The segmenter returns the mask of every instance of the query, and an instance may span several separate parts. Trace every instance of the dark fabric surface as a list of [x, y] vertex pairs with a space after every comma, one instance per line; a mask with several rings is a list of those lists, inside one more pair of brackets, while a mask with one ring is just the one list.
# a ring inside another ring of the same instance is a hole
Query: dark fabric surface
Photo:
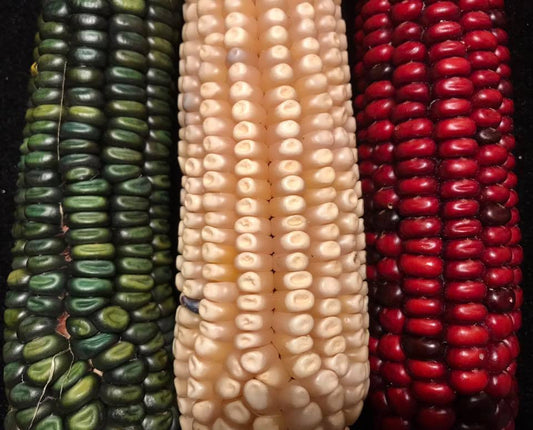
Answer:
[[[516, 112], [515, 116], [516, 134], [518, 142], [518, 163], [520, 206], [522, 217], [523, 246], [525, 251], [523, 287], [525, 291], [525, 302], [523, 308], [523, 327], [520, 335], [522, 350], [519, 366], [521, 405], [516, 430], [529, 430], [533, 428], [533, 366], [529, 365], [533, 355], [533, 296], [531, 292], [533, 281], [533, 221], [533, 148], [530, 137], [533, 133], [533, 21], [533, 2], [529, 0], [507, 0], [513, 62]], [[13, 197], [15, 186], [19, 147], [21, 140], [27, 96], [26, 88], [29, 75], [39, 0], [0, 0], [0, 16], [2, 20], [0, 27], [0, 210], [0, 273], [1, 297], [5, 291], [5, 279], [9, 271], [11, 238], [10, 231], [14, 210]], [[354, 429], [369, 429], [371, 420], [370, 413], [366, 410]], [[5, 414], [5, 397], [0, 393], [0, 415]]]

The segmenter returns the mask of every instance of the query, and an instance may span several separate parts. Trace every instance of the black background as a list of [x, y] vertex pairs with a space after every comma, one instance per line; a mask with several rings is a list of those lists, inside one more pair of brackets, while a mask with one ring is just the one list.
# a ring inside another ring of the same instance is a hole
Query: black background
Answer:
[[[523, 307], [523, 327], [520, 334], [522, 351], [519, 361], [518, 375], [520, 386], [521, 405], [516, 430], [533, 430], [533, 366], [529, 360], [533, 359], [533, 297], [530, 293], [530, 287], [533, 283], [533, 229], [533, 148], [530, 137], [533, 133], [533, 42], [533, 2], [529, 0], [506, 0], [509, 22], [508, 28], [511, 39], [511, 51], [513, 55], [513, 73], [515, 93], [515, 132], [518, 143], [516, 154], [518, 163], [520, 205], [522, 220], [523, 245], [525, 253], [523, 266], [524, 276], [523, 284], [525, 299]], [[21, 142], [27, 94], [26, 90], [32, 58], [33, 43], [39, 6], [39, 0], [0, 0], [0, 298], [5, 292], [5, 279], [9, 271], [12, 239], [10, 233], [14, 209], [13, 198], [16, 178], [19, 146]], [[366, 410], [354, 429], [370, 429], [369, 414]], [[349, 35], [352, 29], [349, 12], [356, 0], [344, 0]], [[0, 393], [0, 415], [5, 413], [5, 397]]]

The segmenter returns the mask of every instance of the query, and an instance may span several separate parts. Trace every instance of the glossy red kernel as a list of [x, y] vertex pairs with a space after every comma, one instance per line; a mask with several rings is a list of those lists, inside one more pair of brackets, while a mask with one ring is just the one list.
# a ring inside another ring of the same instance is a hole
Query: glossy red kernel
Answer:
[[474, 30], [466, 33], [463, 40], [466, 44], [467, 48], [471, 51], [481, 50], [494, 51], [498, 46], [498, 42], [496, 38], [490, 31], [484, 30]]
[[[439, 255], [442, 250], [442, 240], [439, 238], [432, 238], [424, 237], [420, 239], [413, 239], [404, 241], [404, 251], [408, 253], [430, 255]], [[419, 236], [424, 236], [424, 234], [420, 234]]]
[[390, 43], [391, 39], [392, 31], [388, 29], [379, 29], [365, 35], [361, 31], [361, 38], [356, 39], [357, 45], [362, 46], [374, 47], [377, 46]]
[[443, 203], [442, 210], [442, 215], [445, 219], [458, 218], [463, 218], [475, 216], [478, 214], [479, 208], [479, 203], [475, 200], [471, 200], [462, 199], [458, 200], [454, 200]]
[[461, 14], [461, 12], [457, 5], [450, 1], [438, 1], [426, 7], [423, 14], [423, 21], [428, 24], [432, 24], [441, 21], [445, 20], [449, 20], [458, 21]]
[[415, 101], [423, 103], [427, 103], [431, 100], [430, 93], [430, 89], [427, 83], [421, 82], [412, 82], [413, 79], [411, 79], [411, 83], [404, 85], [397, 90], [396, 97], [396, 101], [399, 103], [406, 101]]
[[497, 110], [490, 108], [481, 108], [473, 111], [471, 117], [476, 123], [480, 127], [498, 127], [502, 119], [501, 114]]
[[482, 11], [472, 11], [464, 14], [460, 20], [461, 24], [466, 31], [485, 29], [492, 29], [492, 22], [489, 15]]
[[447, 300], [458, 302], [462, 302], [477, 301], [484, 299], [487, 289], [485, 285], [481, 282], [473, 281], [467, 281], [463, 282], [448, 282], [446, 286], [445, 292], [445, 296]]
[[365, 3], [361, 10], [361, 17], [366, 19], [374, 15], [387, 12], [390, 10], [390, 6], [389, 1], [385, 0], [381, 0], [377, 1], [370, 1]]
[[479, 70], [488, 69], [493, 70], [497, 69], [500, 62], [498, 58], [493, 52], [485, 51], [474, 51], [468, 53], [467, 58], [470, 63], [473, 70]]
[[427, 78], [427, 68], [425, 64], [420, 62], [412, 62], [403, 64], [396, 67], [393, 73], [393, 83], [397, 86], [399, 86], [413, 82], [421, 81], [425, 81]]
[[461, 260], [459, 261], [450, 261], [446, 262], [445, 267], [444, 273], [446, 278], [453, 280], [463, 280], [476, 279], [482, 276], [484, 271], [484, 265], [478, 260]]
[[434, 93], [436, 97], [442, 99], [455, 97], [460, 98], [470, 98], [474, 91], [474, 87], [473, 83], [470, 79], [459, 77], [453, 77], [451, 78], [443, 79], [436, 82], [434, 88]]
[[419, 17], [423, 7], [423, 3], [420, 1], [411, 1], [409, 2], [403, 2], [394, 4], [391, 9], [392, 18], [396, 22], [414, 21]]
[[477, 303], [469, 303], [465, 304], [461, 304], [449, 305], [446, 310], [446, 314], [447, 318], [456, 322], [461, 323], [476, 323], [483, 322], [488, 312], [485, 306], [481, 304]]
[[511, 231], [508, 227], [502, 226], [494, 226], [492, 227], [487, 227], [483, 230], [482, 239], [487, 246], [498, 246], [507, 244], [511, 238]]
[[435, 161], [431, 159], [423, 158], [412, 158], [412, 159], [401, 161], [396, 164], [396, 172], [399, 177], [426, 176], [433, 175], [435, 171]]
[[419, 379], [440, 379], [446, 376], [447, 370], [445, 364], [440, 362], [434, 361], [424, 361], [408, 359], [406, 363], [407, 368], [409, 372], [414, 378]]
[[470, 77], [471, 83], [477, 88], [496, 87], [499, 83], [501, 78], [499, 74], [494, 71], [486, 69], [487, 70], [478, 70], [473, 72]]
[[500, 166], [487, 166], [481, 168], [478, 173], [477, 178], [481, 184], [485, 185], [489, 185], [499, 183], [504, 181], [508, 177], [507, 170]]
[[456, 369], [469, 370], [484, 367], [488, 357], [486, 348], [472, 347], [473, 348], [453, 347], [449, 347], [446, 356], [446, 361], [449, 367]]
[[505, 267], [499, 267], [495, 268], [491, 268], [486, 271], [484, 278], [484, 280], [489, 287], [496, 288], [507, 286], [513, 282], [513, 272], [511, 268]]
[[438, 184], [436, 179], [431, 177], [416, 177], [398, 181], [397, 191], [400, 196], [428, 195], [436, 194], [438, 190]]
[[460, 76], [467, 77], [471, 72], [471, 65], [469, 61], [465, 58], [461, 57], [450, 57], [438, 61], [432, 68], [432, 76], [437, 79], [446, 78], [444, 77]]
[[505, 343], [509, 348], [511, 352], [511, 357], [512, 355], [513, 359], [517, 358], [518, 355], [520, 351], [520, 347], [519, 343], [518, 338], [515, 334], [512, 334], [504, 340]]
[[388, 401], [390, 407], [395, 414], [406, 418], [410, 418], [415, 414], [416, 410], [417, 404], [409, 390], [405, 388], [400, 388], [394, 387], [386, 389], [386, 394]]
[[420, 298], [410, 298], [405, 301], [404, 308], [405, 314], [410, 317], [432, 317], [441, 315], [443, 311], [444, 307], [442, 300], [438, 299]]
[[482, 201], [497, 203], [503, 204], [507, 202], [509, 198], [511, 193], [509, 189], [501, 185], [497, 184], [498, 185], [490, 185], [484, 188], [482, 193], [480, 197]]
[[367, 17], [363, 22], [363, 31], [367, 33], [382, 28], [390, 27], [391, 25], [390, 19], [389, 19], [387, 14], [383, 13], [378, 13]]
[[456, 220], [450, 220], [445, 222], [443, 232], [444, 236], [449, 239], [460, 238], [465, 238], [475, 236], [479, 234], [483, 231], [480, 221], [476, 219], [458, 219]]
[[447, 328], [446, 339], [449, 344], [455, 346], [464, 347], [479, 346], [486, 345], [489, 339], [489, 333], [487, 329], [483, 327], [475, 325], [468, 326], [460, 325], [452, 325]]
[[439, 276], [442, 272], [443, 267], [442, 260], [437, 257], [432, 257], [419, 255], [403, 254], [400, 258], [399, 265], [402, 272], [407, 275], [417, 277], [427, 277], [429, 278]]
[[[442, 199], [467, 198], [473, 198], [477, 196], [480, 191], [480, 187], [479, 183], [475, 180], [469, 179], [461, 179], [463, 180], [447, 181], [441, 184], [440, 192]], [[469, 171], [463, 175], [466, 177], [470, 176], [474, 176], [475, 172], [474, 172], [469, 175]], [[466, 167], [470, 167], [467, 163], [463, 163]]]
[[396, 182], [397, 179], [394, 170], [393, 166], [389, 164], [380, 165], [373, 173], [372, 179], [376, 187], [380, 187], [393, 186]]
[[429, 297], [441, 294], [442, 290], [442, 284], [440, 280], [436, 279], [412, 278], [408, 278], [403, 280], [403, 289], [405, 293], [415, 296], [427, 296]]
[[434, 337], [439, 336], [443, 331], [443, 326], [441, 321], [437, 319], [419, 318], [408, 318], [405, 323], [405, 331], [410, 334], [417, 336]]
[[395, 259], [387, 258], [383, 258], [385, 259], [380, 260], [376, 266], [378, 272], [385, 280], [396, 281], [401, 280], [401, 275], [397, 263]]
[[432, 104], [431, 108], [432, 114], [435, 119], [440, 119], [453, 117], [458, 116], [466, 116], [471, 113], [472, 105], [470, 101], [465, 99], [459, 98], [450, 98], [452, 99], [438, 100]]
[[435, 137], [439, 139], [449, 139], [473, 136], [476, 132], [477, 128], [475, 122], [471, 119], [467, 117], [455, 117], [457, 118], [446, 119], [441, 121], [436, 124], [435, 129]]
[[[437, 236], [439, 235], [442, 223], [439, 218], [433, 217], [426, 217], [422, 218], [405, 219], [400, 222], [400, 228], [399, 232], [402, 239], [414, 238], [418, 238], [426, 236]], [[441, 247], [440, 243], [437, 245], [430, 245], [430, 248]]]
[[376, 64], [385, 63], [389, 63], [391, 62], [394, 49], [391, 45], [379, 45], [368, 50], [363, 57], [363, 63], [365, 67], [370, 68]]
[[452, 240], [447, 242], [444, 250], [444, 257], [447, 259], [456, 260], [473, 258], [480, 257], [483, 252], [484, 248], [483, 242], [476, 239], [469, 239], [456, 240]]
[[399, 123], [405, 121], [409, 119], [427, 117], [427, 107], [422, 103], [416, 102], [406, 101], [396, 105], [393, 110], [391, 119], [395, 123]]
[[383, 120], [389, 118], [394, 107], [394, 100], [390, 98], [386, 98], [373, 101], [367, 105], [364, 112], [370, 119], [374, 120]]
[[411, 378], [405, 368], [403, 363], [399, 363], [389, 362], [386, 361], [381, 368], [381, 375], [384, 379], [390, 383], [395, 386], [404, 387], [408, 387], [411, 383]]
[[404, 326], [405, 321], [405, 317], [400, 309], [390, 309], [384, 308], [380, 313], [379, 319], [380, 323], [386, 331], [395, 334], [401, 334]]
[[434, 63], [444, 58], [453, 57], [463, 57], [467, 54], [465, 45], [459, 41], [447, 40], [442, 42], [432, 45], [429, 51], [429, 60]]
[[484, 10], [489, 10], [491, 5], [489, 0], [460, 0], [459, 3], [460, 8], [464, 11], [479, 10], [486, 11]]
[[476, 140], [467, 138], [461, 138], [459, 139], [452, 139], [444, 141], [439, 143], [439, 155], [444, 158], [466, 157], [470, 157], [476, 154], [478, 150], [479, 146]]
[[[429, 138], [412, 138], [412, 139], [401, 143], [396, 146], [395, 155], [396, 159], [411, 159], [415, 157], [433, 157], [437, 148], [435, 141]], [[410, 137], [404, 137], [404, 139], [399, 138], [398, 135], [402, 135], [406, 136], [409, 132], [397, 126], [396, 137], [401, 141]], [[430, 128], [425, 132], [429, 131], [429, 135], [431, 135], [432, 127], [432, 122]], [[402, 123], [407, 127], [413, 124]], [[412, 121], [407, 122], [412, 123]]]
[[[433, 123], [431, 120], [423, 118], [418, 118], [416, 119], [408, 120], [397, 125], [395, 129], [394, 136], [397, 141], [401, 141], [411, 139], [426, 138], [432, 135], [433, 129]], [[417, 156], [413, 154], [412, 156]]]
[[406, 41], [413, 40], [420, 40], [423, 33], [423, 29], [422, 26], [414, 22], [403, 22], [394, 28], [392, 39], [393, 44], [397, 46]]
[[378, 252], [385, 256], [391, 257], [395, 257], [400, 255], [402, 251], [402, 246], [401, 241], [398, 235], [394, 233], [388, 233], [380, 236], [376, 241], [376, 248]]
[[485, 322], [489, 330], [491, 339], [494, 340], [503, 340], [513, 332], [513, 321], [509, 315], [503, 314], [489, 314]]
[[499, 145], [483, 145], [479, 150], [477, 158], [478, 162], [483, 166], [487, 166], [500, 164], [505, 162], [509, 153], [503, 146]]
[[502, 342], [497, 342], [490, 345], [488, 351], [488, 357], [486, 365], [488, 370], [492, 373], [496, 373], [501, 372], [506, 369], [511, 362], [512, 358], [510, 349]]
[[517, 184], [517, 177], [515, 173], [513, 172], [508, 172], [506, 179], [502, 182], [504, 183], [501, 184], [510, 189], [515, 188], [516, 188]]
[[373, 100], [392, 97], [395, 91], [394, 87], [390, 81], [381, 81], [375, 82], [370, 84], [366, 89], [365, 93], [365, 97], [368, 101]]
[[496, 375], [492, 375], [490, 378], [485, 391], [490, 395], [497, 398], [504, 398], [508, 396], [511, 392], [512, 388], [513, 380], [512, 376], [508, 372], [503, 372]]
[[463, 33], [462, 28], [458, 22], [448, 21], [442, 21], [435, 24], [428, 28], [425, 33], [425, 39], [427, 43], [431, 44], [440, 42], [446, 40], [450, 40], [457, 39], [461, 37]]
[[376, 209], [391, 209], [396, 207], [399, 201], [399, 196], [395, 192], [393, 188], [383, 188], [377, 191], [376, 191], [373, 197], [373, 201]]
[[[476, 175], [478, 168], [477, 162], [469, 158], [457, 158], [455, 159], [447, 159], [442, 161], [439, 170], [440, 176], [444, 179], [472, 178]], [[450, 197], [444, 197], [449, 194], [445, 191], [441, 190], [441, 195], [445, 198], [460, 198], [460, 195], [450, 195]], [[444, 188], [452, 186], [455, 181], [451, 182], [444, 183]]]
[[[500, 114], [505, 115], [509, 115], [509, 116], [514, 114], [514, 104], [513, 100], [508, 98], [504, 98], [498, 110], [499, 110]], [[507, 137], [514, 140], [514, 136], [509, 136]]]
[[386, 334], [380, 339], [377, 352], [383, 359], [403, 363], [405, 360], [405, 356], [402, 350], [400, 343], [400, 336], [391, 334]]
[[398, 46], [394, 50], [393, 56], [392, 58], [393, 64], [398, 65], [412, 61], [421, 62], [425, 61], [426, 53], [426, 46], [420, 42], [412, 41], [407, 41]]
[[383, 143], [376, 146], [373, 152], [373, 160], [377, 163], [392, 163], [393, 159], [394, 147], [392, 143]]
[[445, 405], [453, 401], [455, 396], [451, 388], [446, 383], [428, 382], [423, 382], [415, 380], [411, 387], [414, 395], [417, 399], [431, 404], [440, 405]]
[[394, 125], [390, 121], [387, 120], [377, 121], [367, 128], [368, 135], [368, 140], [372, 142], [387, 141], [391, 140], [394, 130]]
[[432, 216], [438, 214], [439, 206], [439, 200], [435, 197], [415, 197], [401, 200], [398, 205], [399, 213], [403, 216]]
[[458, 394], [467, 395], [471, 395], [482, 391], [487, 386], [489, 378], [488, 373], [484, 370], [474, 370], [470, 371], [452, 371], [450, 374], [450, 384], [453, 389], [457, 391]]

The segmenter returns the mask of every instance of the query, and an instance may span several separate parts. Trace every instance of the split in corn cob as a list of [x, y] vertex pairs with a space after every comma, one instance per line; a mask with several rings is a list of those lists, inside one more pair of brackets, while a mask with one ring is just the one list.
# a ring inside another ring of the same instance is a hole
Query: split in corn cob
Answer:
[[180, 125], [179, 162], [183, 173], [177, 285], [181, 293], [181, 305], [177, 311], [174, 350], [176, 383], [181, 429], [344, 429], [358, 418], [368, 386], [368, 326], [361, 196], [352, 112], [345, 28], [338, 1], [230, 0], [226, 1], [188, 0], [184, 6], [183, 42], [180, 47], [179, 114]]
[[169, 149], [172, 143], [175, 2], [167, 0], [44, 0], [36, 51], [31, 103], [25, 128], [17, 204], [13, 269], [8, 284], [4, 357], [6, 362], [5, 381], [11, 408], [5, 422], [5, 430], [26, 429], [175, 429], [177, 424], [170, 355], [175, 304], [172, 292], [167, 218], [169, 214]]
[[516, 332], [520, 326], [521, 282], [517, 201], [513, 149], [510, 72], [502, 0], [404, 1], [372, 0], [359, 2], [356, 29], [357, 63], [355, 70], [360, 167], [365, 199], [371, 326], [370, 344], [372, 377], [370, 400], [375, 410], [376, 429], [462, 429], [514, 429], [513, 419], [517, 412], [516, 359], [518, 352]]

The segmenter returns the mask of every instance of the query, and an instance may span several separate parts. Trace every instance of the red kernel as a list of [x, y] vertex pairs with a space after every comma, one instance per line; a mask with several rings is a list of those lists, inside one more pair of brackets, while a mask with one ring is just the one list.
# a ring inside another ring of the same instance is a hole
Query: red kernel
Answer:
[[489, 339], [489, 333], [487, 329], [483, 327], [475, 325], [470, 326], [456, 325], [452, 325], [447, 328], [446, 339], [450, 345], [463, 347], [478, 346], [486, 345]]

